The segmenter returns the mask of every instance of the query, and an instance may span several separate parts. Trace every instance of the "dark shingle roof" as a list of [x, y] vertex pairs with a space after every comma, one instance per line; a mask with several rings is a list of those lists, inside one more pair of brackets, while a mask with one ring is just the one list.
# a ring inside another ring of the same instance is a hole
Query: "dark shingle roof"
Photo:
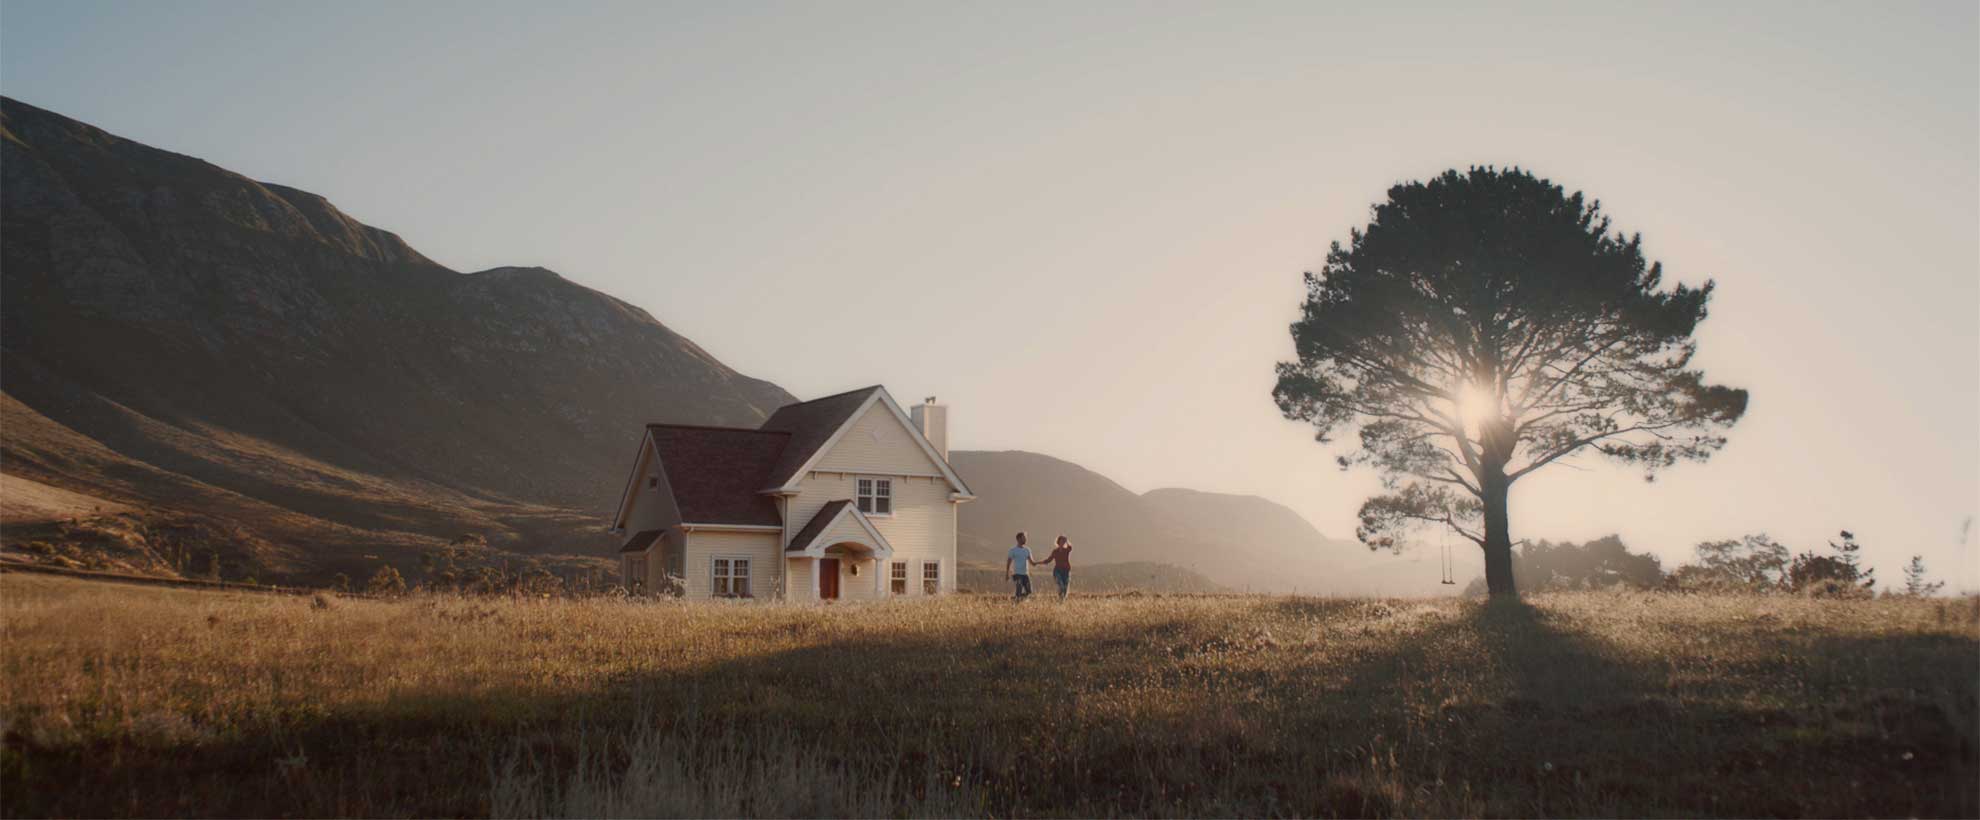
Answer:
[[[782, 486], [882, 387], [877, 385], [779, 408], [757, 429], [658, 424], [647, 425], [685, 524], [732, 524], [778, 526], [782, 524], [774, 499], [762, 492]], [[813, 519], [821, 527], [830, 517]], [[837, 513], [835, 505], [827, 504], [826, 511]]]
[[786, 550], [802, 552], [831, 522], [842, 510], [853, 502], [849, 500], [837, 500], [825, 504], [796, 535]]
[[844, 425], [872, 394], [882, 389], [879, 384], [844, 393], [781, 407], [764, 422], [759, 430], [789, 433], [789, 442], [771, 470], [766, 482], [756, 489], [769, 489], [781, 486], [818, 451], [833, 434]]
[[661, 534], [662, 530], [645, 530], [639, 532], [621, 548], [623, 553], [637, 552], [647, 549]]
[[648, 426], [684, 523], [734, 524], [778, 526], [782, 524], [774, 499], [759, 492], [771, 482], [772, 469], [793, 438], [788, 432], [657, 424]]

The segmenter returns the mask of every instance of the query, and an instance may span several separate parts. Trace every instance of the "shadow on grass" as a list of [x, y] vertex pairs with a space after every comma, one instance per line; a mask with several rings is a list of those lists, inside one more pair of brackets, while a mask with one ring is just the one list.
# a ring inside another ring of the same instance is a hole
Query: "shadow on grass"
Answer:
[[[1641, 647], [1600, 636], [1565, 613], [1515, 602], [1440, 606], [1294, 599], [1233, 602], [1230, 618], [1166, 617], [1130, 623], [989, 621], [976, 628], [821, 636], [801, 621], [767, 624], [748, 640], [779, 640], [785, 648], [679, 671], [640, 672], [581, 690], [497, 686], [466, 697], [407, 698], [364, 708], [249, 716], [223, 736], [130, 730], [92, 743], [50, 746], [9, 728], [0, 774], [8, 815], [477, 815], [500, 811], [716, 814], [1279, 815], [1792, 815], [1971, 816], [1975, 811], [1974, 689], [1980, 661], [1973, 639], [1935, 634], [1853, 639], [1829, 634], [1788, 635], [1730, 625], [1647, 637]], [[660, 775], [640, 767], [655, 747], [678, 759]], [[520, 802], [500, 797], [518, 782], [532, 793]]]
[[1881, 637], [1795, 636], [1727, 623], [1645, 641], [1636, 649], [1594, 634], [1565, 615], [1516, 600], [1468, 604], [1462, 617], [1417, 630], [1381, 657], [1353, 671], [1356, 677], [1339, 693], [1390, 713], [1362, 727], [1411, 725], [1414, 732], [1391, 746], [1399, 770], [1426, 794], [1414, 812], [1499, 815], [1972, 816], [1980, 804], [1975, 745], [1980, 649], [1973, 639], [1934, 634]]

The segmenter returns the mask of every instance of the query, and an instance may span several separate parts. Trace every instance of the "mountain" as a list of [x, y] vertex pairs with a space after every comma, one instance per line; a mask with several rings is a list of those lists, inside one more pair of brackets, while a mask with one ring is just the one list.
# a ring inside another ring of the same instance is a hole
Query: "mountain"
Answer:
[[[216, 562], [226, 578], [316, 582], [340, 572], [362, 579], [383, 561], [411, 570], [422, 551], [463, 535], [481, 535], [503, 555], [531, 555], [559, 566], [606, 568], [616, 545], [602, 528], [646, 422], [754, 426], [792, 397], [775, 385], [739, 374], [638, 308], [539, 268], [503, 267], [464, 275], [433, 262], [392, 233], [358, 222], [318, 195], [245, 177], [194, 158], [149, 147], [12, 99], [0, 98], [0, 467], [0, 518], [7, 545], [112, 569], [203, 573]], [[1435, 565], [1371, 556], [1358, 545], [1328, 540], [1292, 511], [1260, 498], [1163, 489], [1140, 495], [1079, 466], [1037, 454], [958, 452], [953, 459], [981, 498], [961, 508], [961, 551], [992, 587], [1011, 533], [1026, 527], [1045, 545], [1059, 531], [1074, 536], [1085, 573], [1080, 587], [1434, 594]]]
[[15, 485], [208, 517], [230, 560], [270, 578], [366, 567], [461, 533], [480, 533], [510, 551], [606, 556], [610, 545], [599, 524], [646, 422], [754, 425], [791, 396], [773, 384], [739, 374], [638, 308], [539, 268], [504, 267], [465, 275], [435, 263], [389, 232], [360, 223], [318, 195], [242, 176], [198, 159], [145, 146], [16, 100], [0, 101], [0, 382], [0, 457]]
[[[962, 506], [957, 535], [962, 560], [999, 567], [1016, 531], [1027, 530], [1035, 547], [1048, 547], [1055, 536], [1066, 533], [1075, 543], [1075, 554], [1085, 563], [1154, 562], [1188, 570], [1226, 588], [1242, 591], [1414, 596], [1445, 594], [1458, 587], [1441, 585], [1437, 556], [1427, 549], [1399, 555], [1372, 553], [1360, 543], [1327, 538], [1293, 510], [1258, 496], [1222, 494], [1171, 488], [1136, 494], [1108, 478], [1071, 462], [1024, 451], [953, 451], [950, 460], [980, 498]], [[1474, 557], [1465, 553], [1457, 564], [1465, 581], [1473, 571]]]

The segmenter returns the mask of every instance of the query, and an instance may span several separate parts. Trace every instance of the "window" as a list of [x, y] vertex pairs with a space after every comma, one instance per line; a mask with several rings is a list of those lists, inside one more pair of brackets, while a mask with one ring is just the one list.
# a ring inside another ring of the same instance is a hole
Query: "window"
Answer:
[[890, 586], [893, 595], [905, 595], [908, 591], [908, 563], [904, 561], [896, 561], [891, 564]]
[[718, 597], [750, 597], [750, 560], [746, 558], [714, 558], [712, 562], [712, 594]]
[[871, 515], [891, 515], [891, 479], [859, 478], [857, 482], [858, 509], [863, 513]]
[[648, 477], [648, 489], [657, 489], [658, 483], [658, 475], [653, 475]]
[[939, 593], [941, 578], [940, 563], [935, 561], [923, 562], [923, 595], [934, 595]]

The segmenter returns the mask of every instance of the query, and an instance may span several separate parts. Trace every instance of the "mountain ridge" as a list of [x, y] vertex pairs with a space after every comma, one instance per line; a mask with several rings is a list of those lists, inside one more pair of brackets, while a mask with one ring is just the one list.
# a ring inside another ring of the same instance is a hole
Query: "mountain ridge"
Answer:
[[1153, 562], [1178, 567], [1230, 590], [1281, 593], [1405, 595], [1447, 594], [1434, 571], [1426, 571], [1420, 557], [1372, 553], [1364, 544], [1327, 537], [1294, 510], [1261, 496], [1164, 487], [1137, 494], [1098, 472], [1066, 460], [1023, 450], [981, 451], [959, 450], [950, 452], [952, 464], [978, 492], [979, 500], [963, 505], [957, 530], [961, 559], [1000, 568], [1015, 532], [1026, 531], [1035, 547], [1046, 546], [1059, 534], [1069, 535], [1081, 560], [1092, 563]]
[[[10, 473], [72, 490], [97, 491], [173, 508], [224, 509], [246, 516], [270, 543], [298, 544], [288, 555], [239, 556], [276, 574], [350, 567], [380, 547], [417, 548], [472, 530], [517, 551], [605, 555], [610, 541], [594, 520], [613, 495], [639, 431], [650, 420], [753, 425], [793, 397], [773, 384], [738, 373], [640, 308], [536, 266], [506, 266], [464, 274], [434, 263], [393, 232], [363, 224], [320, 196], [290, 186], [262, 183], [193, 157], [146, 146], [10, 98], [0, 98], [0, 222], [4, 222], [4, 326], [0, 334], [10, 428], [1, 449]], [[105, 446], [77, 450], [78, 438]]]
[[[361, 223], [318, 194], [244, 176], [197, 158], [151, 147], [4, 96], [0, 100], [0, 359], [0, 457], [19, 508], [45, 505], [29, 527], [9, 520], [7, 543], [44, 537], [122, 544], [131, 568], [184, 570], [187, 553], [211, 554], [229, 576], [323, 581], [336, 572], [362, 578], [383, 561], [410, 570], [420, 552], [472, 533], [507, 554], [554, 559], [571, 568], [608, 569], [616, 545], [603, 524], [639, 435], [650, 421], [752, 428], [793, 397], [775, 384], [739, 373], [641, 308], [539, 266], [500, 266], [464, 273], [439, 265], [390, 231]], [[1011, 533], [1028, 526], [1043, 544], [1056, 532], [1073, 532], [1084, 567], [1110, 564], [1106, 583], [1145, 583], [1176, 590], [1305, 587], [1319, 592], [1328, 573], [1371, 573], [1364, 549], [1328, 539], [1291, 510], [1262, 498], [1169, 488], [1137, 494], [1087, 467], [1036, 453], [956, 451], [954, 461], [981, 498], [962, 507], [958, 551], [980, 568], [999, 564]], [[96, 528], [81, 511], [121, 519]]]

